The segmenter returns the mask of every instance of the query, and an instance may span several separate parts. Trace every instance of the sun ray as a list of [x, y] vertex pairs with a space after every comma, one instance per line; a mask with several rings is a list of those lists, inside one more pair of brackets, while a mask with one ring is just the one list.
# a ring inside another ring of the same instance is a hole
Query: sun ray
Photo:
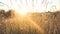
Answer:
[[34, 25], [37, 29], [38, 30], [43, 34], [44, 34], [44, 30], [36, 23], [28, 16], [27, 15], [28, 20], [33, 24], [33, 27]]

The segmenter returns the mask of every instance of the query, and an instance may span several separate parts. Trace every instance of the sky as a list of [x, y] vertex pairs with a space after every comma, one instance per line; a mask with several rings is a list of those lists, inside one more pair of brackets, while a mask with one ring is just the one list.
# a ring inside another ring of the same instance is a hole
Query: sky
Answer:
[[[48, 11], [52, 11], [59, 10], [60, 8], [60, 0], [0, 0], [0, 9], [5, 9], [6, 10], [10, 9], [14, 9], [18, 12], [19, 11], [25, 12], [23, 11], [27, 12], [30, 11], [30, 12], [34, 11], [32, 12], [41, 12]], [[2, 2], [2, 3], [1, 4], [1, 2]]]

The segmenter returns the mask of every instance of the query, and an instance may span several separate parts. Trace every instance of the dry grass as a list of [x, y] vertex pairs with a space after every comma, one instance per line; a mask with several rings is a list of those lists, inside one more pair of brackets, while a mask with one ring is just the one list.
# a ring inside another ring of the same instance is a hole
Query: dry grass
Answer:
[[[3, 10], [1, 10], [0, 13], [0, 34], [60, 34], [60, 12], [59, 11], [55, 12], [51, 12], [37, 13], [31, 13], [25, 16], [26, 17], [21, 17], [20, 15], [15, 13], [13, 10], [8, 10], [10, 11], [6, 12]], [[29, 15], [30, 15], [30, 16], [29, 17]]]

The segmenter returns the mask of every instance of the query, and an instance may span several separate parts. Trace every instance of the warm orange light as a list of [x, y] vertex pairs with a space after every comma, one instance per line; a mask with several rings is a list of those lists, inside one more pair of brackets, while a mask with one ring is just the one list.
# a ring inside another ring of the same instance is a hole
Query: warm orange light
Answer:
[[23, 12], [21, 12], [18, 14], [24, 15], [27, 13], [25, 12], [21, 11]]

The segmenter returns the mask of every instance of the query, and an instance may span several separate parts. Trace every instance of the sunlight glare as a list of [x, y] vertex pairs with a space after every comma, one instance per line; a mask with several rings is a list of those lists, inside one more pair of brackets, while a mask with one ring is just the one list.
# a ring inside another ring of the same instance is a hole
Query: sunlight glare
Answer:
[[21, 15], [25, 15], [27, 13], [25, 11], [21, 11], [20, 13]]
[[[25, 14], [26, 12], [46, 12], [46, 11], [55, 11], [55, 10], [60, 9], [59, 5], [60, 6], [60, 0], [17, 0], [16, 2], [15, 0], [11, 0], [11, 2], [7, 0], [5, 1], [4, 0], [0, 0], [1, 1], [9, 6], [11, 9], [14, 9], [19, 11], [15, 11], [21, 14]], [[8, 2], [7, 2], [8, 1]], [[7, 7], [7, 6], [6, 6]], [[7, 8], [8, 9], [8, 8]]]
[[17, 12], [21, 15], [26, 15], [27, 11], [27, 10], [23, 8], [24, 9], [22, 9]]

